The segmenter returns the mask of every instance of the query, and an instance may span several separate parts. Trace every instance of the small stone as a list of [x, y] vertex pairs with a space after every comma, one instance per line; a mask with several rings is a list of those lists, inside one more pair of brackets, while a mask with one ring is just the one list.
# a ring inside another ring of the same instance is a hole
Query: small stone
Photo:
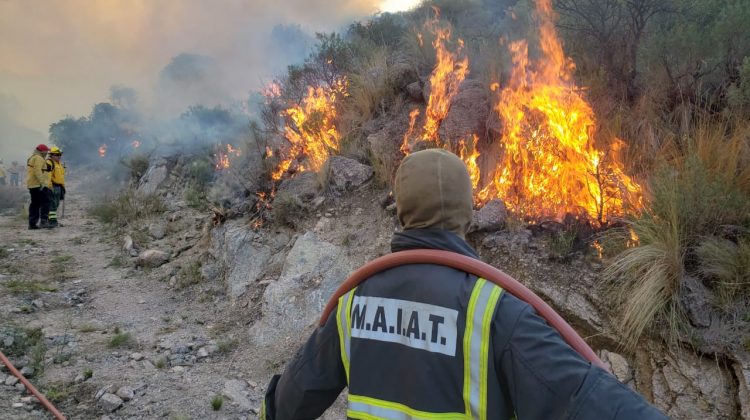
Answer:
[[7, 378], [9, 376], [5, 374], [1, 372], [0, 372], [0, 384], [3, 384]]
[[99, 389], [95, 395], [95, 399], [98, 400], [104, 395], [108, 393], [110, 393], [114, 391], [114, 386], [112, 385], [108, 385], [104, 387], [100, 389]]
[[32, 301], [32, 306], [39, 308], [43, 308], [44, 307], [44, 303], [41, 299], [37, 299]]
[[14, 337], [10, 336], [7, 336], [3, 338], [3, 346], [7, 348], [11, 347], [14, 343]]
[[171, 368], [171, 371], [175, 373], [181, 373], [186, 369], [182, 366], [175, 366]]
[[104, 411], [108, 412], [112, 412], [116, 410], [122, 406], [123, 402], [121, 398], [116, 395], [109, 393], [104, 393], [101, 397], [98, 402], [98, 404]]
[[12, 406], [14, 408], [24, 408], [25, 404], [24, 404], [20, 402], [16, 403], [13, 403]]
[[170, 255], [163, 251], [154, 249], [150, 249], [144, 251], [140, 253], [136, 262], [136, 266], [151, 268], [155, 268], [160, 266], [164, 264], [169, 261]]
[[130, 356], [130, 358], [134, 360], [139, 361], [143, 360], [144, 358], [143, 354], [139, 353], [135, 352], [137, 353], [132, 353]]
[[251, 387], [256, 388], [258, 387], [258, 383], [254, 381], [249, 381], [248, 383]]
[[155, 369], [155, 365], [150, 361], [148, 360], [144, 360], [143, 363], [144, 368], [151, 370]]
[[474, 212], [470, 228], [470, 232], [496, 231], [501, 229], [504, 227], [507, 214], [507, 210], [503, 201], [498, 199], [493, 199], [487, 203], [479, 210]]
[[175, 276], [171, 276], [168, 283], [170, 287], [175, 287], [177, 282], [177, 277]]
[[164, 224], [158, 223], [154, 223], [149, 226], [148, 231], [150, 236], [157, 240], [163, 239], [166, 235], [166, 227]]
[[199, 359], [208, 357], [209, 355], [209, 354], [208, 350], [204, 347], [203, 347], [199, 349], [197, 353], [197, 356]]
[[18, 392], [22, 392], [26, 390], [26, 389], [25, 385], [21, 383], [16, 383], [14, 387]]
[[35, 370], [33, 367], [29, 366], [24, 366], [20, 371], [21, 374], [26, 377], [30, 377], [34, 375], [35, 371]]
[[16, 385], [19, 381], [17, 377], [10, 375], [12, 376], [9, 376], [5, 379], [4, 384], [8, 386], [12, 386]]
[[134, 392], [132, 388], [126, 386], [122, 386], [117, 390], [116, 395], [122, 399], [124, 401], [128, 401], [134, 398]]
[[83, 382], [87, 379], [86, 378], [82, 373], [79, 373], [74, 379], [74, 383], [78, 384]]

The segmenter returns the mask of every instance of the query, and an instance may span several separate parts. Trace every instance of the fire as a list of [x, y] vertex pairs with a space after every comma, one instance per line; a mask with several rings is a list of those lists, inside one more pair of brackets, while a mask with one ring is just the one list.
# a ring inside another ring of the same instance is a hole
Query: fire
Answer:
[[508, 84], [499, 91], [498, 100], [494, 108], [503, 122], [502, 142], [503, 153], [489, 173], [489, 183], [478, 193], [478, 201], [484, 202], [494, 197], [502, 198], [512, 211], [534, 219], [553, 217], [560, 218], [567, 213], [579, 214], [583, 211], [603, 224], [613, 215], [622, 214], [627, 201], [640, 202], [641, 188], [625, 174], [617, 155], [622, 143], [618, 138], [613, 140], [614, 146], [604, 150], [595, 147], [593, 136], [596, 128], [596, 120], [592, 109], [582, 96], [581, 90], [572, 83], [573, 63], [565, 57], [554, 26], [554, 14], [549, 0], [538, 0], [535, 6], [541, 19], [540, 32], [542, 58], [530, 64], [527, 41], [522, 40], [511, 43], [513, 70]]
[[409, 116], [410, 118], [409, 127], [403, 138], [402, 143], [400, 149], [405, 155], [409, 154], [411, 150], [410, 143], [411, 137], [414, 131], [414, 127], [417, 119], [420, 114], [420, 110], [416, 108], [411, 111]]
[[131, 142], [131, 146], [134, 148], [139, 148], [141, 146], [141, 142], [138, 140], [134, 140]]
[[455, 52], [450, 52], [445, 45], [451, 39], [451, 31], [447, 28], [439, 28], [434, 21], [430, 26], [434, 27], [435, 39], [432, 44], [436, 51], [436, 64], [430, 77], [430, 93], [426, 110], [426, 118], [424, 126], [424, 138], [435, 143], [440, 147], [444, 147], [439, 138], [438, 131], [440, 124], [448, 114], [451, 101], [458, 91], [460, 85], [466, 77], [469, 71], [468, 57], [463, 54], [463, 42], [460, 38], [457, 43], [457, 48]]
[[107, 149], [107, 145], [105, 144], [103, 144], [99, 146], [98, 152], [100, 157], [105, 157]]
[[337, 114], [335, 106], [339, 97], [346, 94], [347, 84], [345, 80], [339, 80], [330, 87], [308, 87], [307, 95], [299, 105], [295, 104], [281, 113], [288, 120], [284, 130], [285, 138], [290, 142], [291, 147], [283, 156], [272, 176], [272, 180], [279, 180], [289, 169], [294, 162], [302, 157], [306, 158], [308, 163], [304, 166], [300, 165], [296, 168], [300, 171], [307, 170], [317, 171], [321, 168], [331, 153], [339, 151], [340, 134], [336, 126], [336, 120]]
[[274, 154], [272, 150], [269, 146], [266, 146], [265, 149], [265, 158], [269, 158], [274, 156]]
[[231, 156], [237, 157], [241, 156], [241, 150], [237, 148], [230, 144], [226, 144], [225, 147], [217, 146], [217, 151], [214, 155], [215, 161], [215, 170], [224, 170], [230, 168], [231, 164], [230, 159]]
[[469, 172], [470, 177], [473, 189], [476, 191], [479, 184], [481, 175], [479, 167], [477, 163], [477, 159], [480, 155], [477, 149], [478, 137], [475, 133], [472, 137], [471, 146], [472, 147], [468, 148], [465, 140], [461, 139], [459, 143], [459, 156], [465, 163]]
[[261, 91], [261, 95], [268, 99], [278, 98], [282, 95], [281, 86], [277, 81], [273, 81], [264, 87]]

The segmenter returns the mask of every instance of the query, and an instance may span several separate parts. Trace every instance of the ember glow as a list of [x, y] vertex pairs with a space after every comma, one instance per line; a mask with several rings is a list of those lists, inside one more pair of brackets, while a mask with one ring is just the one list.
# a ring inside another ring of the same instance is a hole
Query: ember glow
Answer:
[[478, 195], [478, 201], [485, 202], [495, 197], [503, 199], [508, 207], [517, 213], [533, 219], [552, 218], [560, 219], [567, 213], [578, 215], [584, 213], [604, 224], [612, 216], [623, 214], [627, 204], [641, 203], [641, 188], [625, 174], [618, 153], [623, 143], [618, 139], [613, 139], [607, 149], [597, 148], [593, 138], [596, 127], [596, 120], [592, 109], [573, 82], [572, 73], [575, 65], [565, 56], [554, 26], [554, 14], [549, 0], [537, 0], [536, 8], [540, 21], [540, 38], [542, 57], [533, 63], [529, 61], [527, 43], [523, 39], [510, 44], [513, 62], [513, 71], [509, 82], [500, 92], [494, 109], [503, 123], [502, 141], [503, 153], [484, 181], [488, 183]]
[[465, 163], [469, 172], [470, 177], [473, 189], [476, 191], [480, 181], [481, 175], [479, 167], [477, 163], [477, 159], [480, 155], [477, 149], [478, 138], [477, 135], [473, 135], [468, 146], [466, 141], [462, 139], [459, 143], [459, 156]]
[[229, 169], [231, 165], [231, 158], [241, 156], [241, 150], [237, 148], [230, 144], [226, 144], [225, 146], [217, 146], [217, 151], [214, 155], [215, 163], [215, 170], [222, 170]]
[[107, 149], [107, 145], [106, 144], [102, 144], [99, 148], [98, 151], [99, 155], [101, 158], [105, 157]]
[[336, 104], [339, 98], [346, 95], [347, 84], [345, 80], [338, 80], [330, 87], [308, 87], [307, 94], [300, 104], [294, 104], [281, 113], [287, 119], [283, 134], [290, 144], [289, 150], [280, 153], [281, 159], [276, 169], [272, 174], [272, 180], [279, 180], [289, 170], [293, 163], [299, 160], [306, 160], [305, 164], [299, 162], [295, 170], [300, 171], [309, 170], [318, 171], [323, 165], [331, 154], [339, 151], [340, 134], [336, 126]]

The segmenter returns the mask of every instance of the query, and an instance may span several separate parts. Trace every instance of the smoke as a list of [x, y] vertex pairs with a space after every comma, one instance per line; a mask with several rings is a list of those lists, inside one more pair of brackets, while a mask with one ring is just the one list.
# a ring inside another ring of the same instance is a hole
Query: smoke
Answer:
[[0, 155], [26, 149], [45, 139], [50, 124], [68, 115], [88, 115], [93, 104], [111, 99], [119, 107], [138, 108], [143, 114], [163, 118], [174, 117], [191, 105], [201, 104], [211, 107], [244, 99], [292, 62], [302, 61], [312, 43], [311, 34], [317, 31], [332, 31], [353, 20], [370, 15], [377, 10], [377, 0], [290, 0], [279, 2], [260, 0], [225, 0], [215, 3], [202, 0], [98, 0], [9, 0], [0, 2], [0, 91], [2, 106], [0, 117]]

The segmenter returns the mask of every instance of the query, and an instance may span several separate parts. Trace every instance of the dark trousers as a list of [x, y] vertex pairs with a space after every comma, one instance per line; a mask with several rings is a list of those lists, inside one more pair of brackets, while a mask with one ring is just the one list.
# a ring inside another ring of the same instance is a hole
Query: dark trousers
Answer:
[[31, 196], [31, 202], [29, 206], [29, 226], [36, 226], [38, 221], [47, 222], [50, 202], [50, 191], [47, 187], [43, 190], [39, 187], [35, 188], [28, 188]]

